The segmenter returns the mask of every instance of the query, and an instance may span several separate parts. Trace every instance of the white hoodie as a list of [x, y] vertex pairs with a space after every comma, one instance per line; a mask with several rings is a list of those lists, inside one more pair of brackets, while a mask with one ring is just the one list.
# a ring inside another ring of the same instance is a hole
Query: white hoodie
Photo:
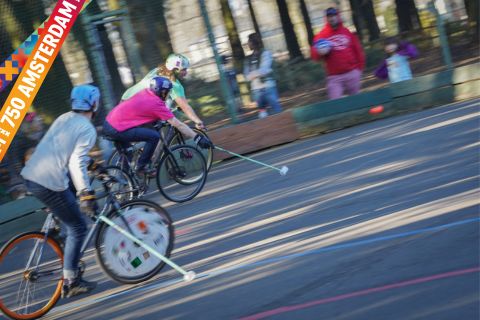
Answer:
[[80, 114], [73, 112], [67, 112], [56, 119], [51, 126], [36, 148], [35, 151], [21, 172], [24, 179], [34, 182], [50, 190], [59, 192], [67, 189], [69, 181], [68, 175], [69, 171], [77, 192], [86, 189], [91, 189], [87, 171], [87, 168], [89, 159], [88, 154], [95, 143], [97, 134], [93, 125], [88, 118]]

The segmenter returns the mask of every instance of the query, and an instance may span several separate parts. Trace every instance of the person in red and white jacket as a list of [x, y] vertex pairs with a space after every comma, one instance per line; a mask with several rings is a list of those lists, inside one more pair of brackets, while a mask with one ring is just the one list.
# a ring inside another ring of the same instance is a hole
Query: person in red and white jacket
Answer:
[[334, 99], [341, 98], [345, 91], [349, 96], [358, 93], [360, 89], [360, 80], [365, 64], [365, 55], [357, 36], [352, 33], [343, 25], [337, 9], [331, 7], [326, 10], [327, 25], [314, 37], [311, 49], [311, 58], [315, 61], [324, 61], [326, 66], [327, 76], [327, 88], [329, 99]]

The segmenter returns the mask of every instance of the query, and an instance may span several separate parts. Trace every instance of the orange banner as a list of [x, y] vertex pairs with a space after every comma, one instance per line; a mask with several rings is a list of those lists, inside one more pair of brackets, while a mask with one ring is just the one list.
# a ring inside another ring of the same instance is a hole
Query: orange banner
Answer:
[[2, 161], [29, 108], [33, 102], [36, 95], [61, 48], [61, 47], [78, 15], [81, 11], [85, 0], [59, 0], [50, 17], [40, 38], [29, 57], [0, 112], [0, 162]]

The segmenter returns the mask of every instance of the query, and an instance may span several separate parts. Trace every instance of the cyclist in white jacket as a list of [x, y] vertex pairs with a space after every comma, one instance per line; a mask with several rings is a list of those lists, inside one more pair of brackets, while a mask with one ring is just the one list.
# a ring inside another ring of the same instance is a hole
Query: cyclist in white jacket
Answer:
[[[88, 215], [94, 214], [96, 210], [95, 194], [90, 185], [87, 170], [89, 160], [88, 153], [94, 145], [97, 137], [96, 131], [91, 121], [99, 106], [100, 93], [97, 87], [88, 85], [74, 87], [71, 93], [71, 103], [72, 111], [59, 116], [53, 123], [22, 170], [21, 174], [26, 181], [27, 189], [50, 209], [55, 217], [62, 221], [62, 227], [66, 227], [66, 236], [64, 252], [64, 263], [63, 267], [64, 283], [62, 291], [62, 297], [69, 297], [88, 292], [95, 288], [96, 283], [83, 280], [78, 273], [81, 247], [87, 232], [87, 225], [81, 211]], [[80, 208], [76, 201], [76, 195], [69, 187], [70, 177], [78, 193], [80, 204]]]

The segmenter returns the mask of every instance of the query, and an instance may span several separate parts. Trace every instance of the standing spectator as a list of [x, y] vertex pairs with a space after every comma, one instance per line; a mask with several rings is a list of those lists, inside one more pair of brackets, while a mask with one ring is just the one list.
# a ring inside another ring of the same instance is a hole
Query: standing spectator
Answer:
[[327, 88], [329, 99], [333, 100], [343, 96], [345, 90], [349, 96], [359, 93], [361, 75], [365, 65], [365, 58], [363, 50], [357, 36], [353, 34], [344, 26], [338, 13], [337, 9], [331, 7], [326, 10], [327, 25], [312, 39], [314, 44], [311, 48], [311, 55], [312, 59], [318, 61], [322, 60], [325, 61], [327, 74]]
[[268, 105], [275, 114], [283, 111], [278, 100], [279, 99], [275, 81], [273, 77], [273, 71], [272, 67], [273, 59], [271, 52], [263, 48], [262, 43], [259, 36], [255, 33], [249, 35], [248, 40], [248, 46], [253, 51], [252, 54], [247, 57], [244, 66], [244, 73], [246, 78], [250, 83], [252, 95], [252, 98], [256, 103], [259, 110], [259, 118], [264, 118], [269, 115], [266, 109]]
[[389, 79], [391, 83], [393, 83], [412, 79], [412, 74], [408, 60], [418, 57], [418, 52], [416, 48], [413, 44], [405, 42], [400, 42], [394, 37], [385, 39], [385, 51], [387, 56], [379, 67], [375, 70], [375, 76], [382, 79]]
[[34, 112], [28, 112], [5, 158], [6, 166], [8, 170], [8, 174], [9, 178], [7, 187], [7, 191], [12, 199], [16, 199], [23, 198], [27, 191], [23, 181], [20, 175], [20, 172], [25, 163], [33, 152], [36, 146], [42, 138], [45, 131], [43, 119], [42, 117]]

